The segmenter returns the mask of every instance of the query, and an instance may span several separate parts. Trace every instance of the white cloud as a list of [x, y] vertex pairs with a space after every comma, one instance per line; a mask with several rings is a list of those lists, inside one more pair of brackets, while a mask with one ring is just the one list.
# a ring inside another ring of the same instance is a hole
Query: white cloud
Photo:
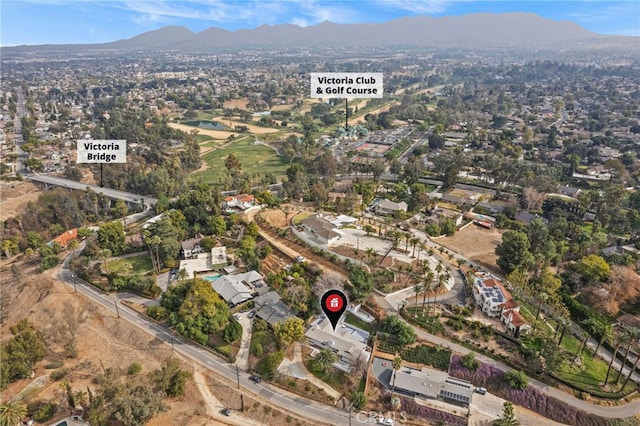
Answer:
[[371, 2], [379, 5], [384, 8], [389, 8], [405, 10], [417, 14], [437, 14], [445, 12], [452, 2], [451, 0], [376, 0]]

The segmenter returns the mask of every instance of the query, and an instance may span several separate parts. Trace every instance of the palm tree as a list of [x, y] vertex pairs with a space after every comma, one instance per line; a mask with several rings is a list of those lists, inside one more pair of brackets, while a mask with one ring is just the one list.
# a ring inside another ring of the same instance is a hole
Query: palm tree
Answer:
[[435, 283], [435, 287], [433, 288], [434, 292], [433, 297], [433, 310], [435, 316], [436, 310], [436, 305], [438, 289], [439, 290], [444, 287], [445, 287], [445, 282], [450, 278], [450, 274], [448, 270], [446, 270], [444, 274], [442, 274], [438, 275], [438, 279]]
[[427, 266], [427, 271], [425, 276], [423, 280], [424, 287], [423, 298], [422, 308], [422, 312], [424, 312], [425, 302], [427, 291], [430, 291], [433, 284], [434, 276], [433, 272], [430, 269], [428, 265]]
[[541, 308], [544, 302], [548, 299], [548, 295], [546, 293], [542, 292], [539, 296], [539, 303], [534, 322], [534, 326], [532, 330], [532, 333], [534, 333], [537, 327], [538, 323], [539, 314], [541, 310]]
[[589, 337], [589, 333], [585, 332], [584, 332], [582, 341], [581, 341], [579, 346], [575, 354], [575, 357], [578, 357], [584, 350]]
[[559, 320], [559, 324], [556, 328], [556, 331], [560, 326], [562, 327], [562, 331], [561, 331], [558, 343], [558, 346], [562, 346], [561, 345], [563, 339], [568, 325], [568, 321], [565, 317], [561, 317]]
[[320, 368], [325, 372], [327, 372], [334, 362], [338, 361], [338, 356], [330, 349], [324, 348], [317, 353], [313, 359], [313, 364]]
[[27, 412], [27, 408], [24, 404], [17, 402], [8, 401], [1, 405], [0, 406], [0, 426], [14, 426], [19, 425], [22, 419], [26, 416]]
[[612, 324], [603, 321], [599, 321], [597, 333], [599, 336], [598, 340], [598, 344], [594, 352], [594, 355], [597, 355], [597, 351], [604, 342], [609, 342], [613, 335], [613, 328]]
[[419, 244], [420, 240], [418, 237], [414, 237], [410, 238], [410, 243], [412, 244], [413, 248], [412, 257], [415, 257], [415, 253], [417, 245]]
[[159, 245], [162, 241], [160, 237], [158, 236], [151, 236], [149, 239], [148, 244], [151, 246], [155, 246], [155, 257], [156, 273], [160, 273], [160, 268], [161, 266], [159, 256], [159, 251], [158, 249]]
[[418, 282], [413, 285], [413, 290], [415, 294], [415, 306], [414, 317], [417, 317], [417, 311], [418, 295], [423, 291], [424, 287], [423, 283]]
[[178, 280], [181, 281], [182, 281], [188, 277], [188, 274], [186, 269], [182, 268], [178, 271], [177, 276]]
[[618, 374], [618, 379], [621, 377], [623, 369], [626, 363], [631, 346], [640, 338], [640, 329], [638, 328], [629, 326], [624, 328], [624, 334], [625, 338], [628, 342], [623, 359], [623, 361], [621, 364], [620, 370]]
[[612, 355], [607, 371], [604, 384], [607, 385], [612, 365], [614, 361], [622, 343], [623, 342], [619, 341], [616, 344], [615, 349]]
[[110, 273], [108, 267], [107, 259], [111, 257], [112, 253], [109, 249], [100, 249], [96, 254], [98, 258], [103, 260], [106, 273], [108, 274]]
[[368, 247], [365, 251], [366, 254], [368, 259], [369, 259], [370, 266], [372, 267], [374, 266], [377, 255], [377, 253], [374, 248]]
[[395, 383], [397, 370], [401, 369], [402, 360], [399, 356], [395, 356], [392, 362], [393, 370], [393, 378], [392, 391], [392, 395], [393, 395], [395, 388]]
[[[623, 390], [627, 384], [631, 376], [635, 370], [637, 366], [640, 361], [640, 356], [636, 356], [636, 361], [635, 361], [633, 366], [630, 370], [627, 376], [620, 389], [621, 390]], [[636, 348], [636, 353], [638, 353], [638, 348]]]

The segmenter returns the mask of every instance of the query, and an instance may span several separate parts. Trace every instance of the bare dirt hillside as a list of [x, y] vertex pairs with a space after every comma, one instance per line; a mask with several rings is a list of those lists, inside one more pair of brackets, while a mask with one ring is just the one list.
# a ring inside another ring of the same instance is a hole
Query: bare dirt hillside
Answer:
[[4, 181], [0, 181], [0, 222], [22, 213], [27, 207], [28, 202], [32, 201], [36, 201], [41, 193], [40, 189], [34, 184], [28, 181], [14, 181], [8, 182]]
[[[0, 285], [1, 309], [0, 342], [4, 343], [12, 337], [9, 328], [25, 317], [43, 332], [49, 351], [47, 357], [37, 365], [33, 377], [10, 384], [0, 396], [0, 402], [13, 398], [33, 382], [43, 381], [44, 385], [28, 393], [24, 400], [53, 400], [62, 405], [67, 398], [61, 390], [61, 381], [53, 381], [49, 377], [53, 370], [44, 367], [56, 361], [62, 361], [67, 372], [63, 379], [69, 382], [74, 391], [86, 391], [87, 387], [95, 390], [94, 378], [100, 376], [105, 368], [124, 372], [132, 362], [139, 362], [143, 367], [141, 375], [157, 369], [165, 359], [173, 355], [170, 347], [78, 293], [57, 279], [57, 269], [38, 274], [35, 261], [18, 257], [0, 262]], [[179, 424], [183, 425], [244, 424], [281, 424], [288, 415], [275, 409], [264, 409], [266, 403], [253, 400], [244, 413], [236, 412], [232, 419], [227, 419], [218, 412], [226, 404], [234, 404], [239, 398], [238, 391], [219, 381], [207, 371], [194, 371], [194, 377], [206, 377], [208, 392], [203, 392], [202, 381], [191, 380], [183, 397], [165, 400], [170, 409], [153, 419], [148, 424], [157, 426]], [[294, 417], [289, 420], [291, 425], [307, 425], [302, 421]], [[69, 413], [61, 412], [54, 419], [62, 418]], [[193, 370], [185, 359], [183, 368]]]

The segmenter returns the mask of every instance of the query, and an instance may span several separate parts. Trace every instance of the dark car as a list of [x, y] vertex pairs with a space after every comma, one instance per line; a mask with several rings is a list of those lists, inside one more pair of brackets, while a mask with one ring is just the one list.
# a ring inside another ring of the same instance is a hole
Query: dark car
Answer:
[[248, 379], [257, 384], [261, 382], [262, 381], [261, 377], [260, 377], [256, 375], [251, 375]]
[[256, 311], [254, 310], [253, 310], [249, 312], [248, 317], [249, 319], [253, 318], [256, 314]]
[[232, 413], [230, 409], [229, 408], [225, 408], [220, 412], [226, 416], [231, 416]]

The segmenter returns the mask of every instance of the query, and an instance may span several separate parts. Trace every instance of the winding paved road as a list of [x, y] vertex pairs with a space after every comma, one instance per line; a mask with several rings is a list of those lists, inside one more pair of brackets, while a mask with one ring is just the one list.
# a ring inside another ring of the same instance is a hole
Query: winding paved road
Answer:
[[[96, 302], [105, 308], [149, 334], [153, 335], [166, 344], [173, 347], [176, 352], [201, 366], [232, 382], [236, 382], [237, 378], [235, 365], [223, 361], [213, 353], [177, 335], [172, 335], [168, 329], [150, 320], [143, 315], [118, 302], [122, 299], [112, 297], [78, 278], [73, 276], [68, 267], [70, 256], [65, 259], [59, 273], [59, 279], [81, 294]], [[239, 378], [240, 386], [245, 394], [257, 396], [265, 399], [284, 410], [294, 412], [319, 424], [345, 425], [349, 423], [349, 412], [312, 401], [265, 383], [255, 384], [248, 379], [249, 374], [245, 372], [239, 372]], [[354, 412], [352, 419], [353, 424], [367, 424], [366, 420], [361, 415], [362, 422], [358, 421], [357, 417]]]

